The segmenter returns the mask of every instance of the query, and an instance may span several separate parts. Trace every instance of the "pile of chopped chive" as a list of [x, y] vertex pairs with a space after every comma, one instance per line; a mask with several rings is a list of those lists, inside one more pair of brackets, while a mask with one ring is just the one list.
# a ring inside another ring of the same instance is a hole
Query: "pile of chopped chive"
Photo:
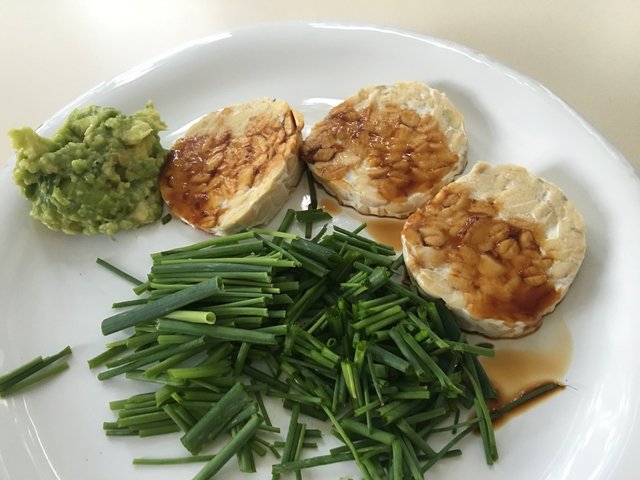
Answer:
[[[493, 349], [469, 344], [443, 303], [424, 300], [412, 286], [399, 282], [404, 260], [393, 249], [360, 235], [364, 225], [352, 232], [333, 225], [330, 234], [326, 224], [313, 239], [287, 232], [296, 218], [303, 223], [320, 221], [320, 217], [288, 210], [277, 232], [256, 229], [150, 255], [154, 263], [145, 282], [135, 279], [114, 267], [110, 268], [135, 284], [138, 299], [116, 303], [114, 307], [133, 307], [102, 321], [102, 332], [106, 335], [133, 328], [131, 336], [108, 343], [106, 351], [89, 361], [90, 367], [106, 366], [97, 376], [101, 381], [118, 375], [158, 385], [153, 391], [110, 403], [118, 418], [103, 425], [107, 435], [154, 435], [180, 431], [185, 453], [175, 458], [135, 458], [134, 464], [205, 463], [195, 480], [211, 479], [234, 455], [242, 472], [255, 472], [254, 455], [273, 454], [272, 479], [290, 471], [299, 479], [304, 469], [344, 461], [354, 461], [364, 479], [420, 479], [440, 459], [461, 454], [454, 446], [469, 432], [479, 431], [489, 465], [499, 458], [491, 420], [517, 405], [511, 403], [492, 413], [486, 403], [497, 395], [476, 356], [493, 354]], [[318, 431], [307, 427], [304, 415], [330, 422], [333, 434], [344, 444], [324, 455], [308, 456], [307, 451], [317, 447]], [[272, 424], [263, 400], [266, 396], [279, 399], [290, 413], [290, 422], [283, 442], [273, 438], [281, 430]], [[208, 445], [226, 435], [229, 442], [212, 456], [201, 453]], [[435, 434], [448, 436], [443, 447], [430, 441]]]

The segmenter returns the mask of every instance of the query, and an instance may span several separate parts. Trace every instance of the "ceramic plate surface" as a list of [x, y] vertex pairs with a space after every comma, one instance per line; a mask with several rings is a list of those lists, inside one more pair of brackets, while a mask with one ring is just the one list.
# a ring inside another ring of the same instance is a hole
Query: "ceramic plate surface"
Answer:
[[[639, 365], [640, 323], [637, 319], [640, 257], [640, 183], [631, 166], [570, 108], [538, 83], [461, 46], [407, 32], [366, 25], [310, 23], [291, 23], [252, 27], [215, 35], [159, 58], [100, 85], [60, 111], [39, 130], [50, 136], [74, 107], [88, 104], [111, 105], [130, 113], [152, 100], [169, 127], [162, 140], [167, 147], [193, 121], [211, 110], [260, 97], [282, 97], [304, 114], [307, 127], [322, 118], [329, 108], [364, 86], [418, 79], [446, 92], [464, 115], [470, 144], [469, 162], [517, 163], [560, 186], [586, 218], [588, 250], [581, 272], [563, 303], [545, 322], [565, 322], [574, 346], [566, 381], [569, 387], [507, 423], [496, 432], [501, 460], [491, 468], [485, 465], [479, 438], [471, 437], [462, 443], [463, 456], [440, 463], [428, 478], [521, 479], [633, 479], [640, 472]], [[41, 387], [0, 401], [0, 478], [16, 480], [187, 479], [194, 475], [199, 466], [133, 467], [133, 456], [183, 456], [177, 436], [147, 439], [105, 437], [101, 422], [113, 419], [106, 403], [142, 390], [121, 379], [99, 382], [85, 361], [100, 352], [107, 340], [100, 334], [100, 321], [111, 314], [111, 302], [131, 298], [130, 286], [95, 264], [96, 257], [103, 257], [142, 277], [150, 266], [148, 253], [193, 242], [206, 237], [177, 221], [119, 234], [113, 238], [70, 236], [50, 231], [28, 216], [29, 207], [11, 180], [12, 160], [0, 173], [0, 203], [3, 212], [0, 224], [0, 371], [6, 371], [40, 354], [51, 354], [68, 344], [74, 348], [70, 369]], [[348, 463], [310, 471], [306, 478], [358, 477], [355, 467]], [[237, 475], [234, 460], [224, 470], [221, 478], [270, 478], [270, 461], [261, 462], [259, 475]], [[300, 208], [305, 186], [303, 181], [288, 205]], [[354, 221], [345, 214], [335, 221], [348, 225]], [[281, 426], [287, 425], [285, 413], [274, 417]]]

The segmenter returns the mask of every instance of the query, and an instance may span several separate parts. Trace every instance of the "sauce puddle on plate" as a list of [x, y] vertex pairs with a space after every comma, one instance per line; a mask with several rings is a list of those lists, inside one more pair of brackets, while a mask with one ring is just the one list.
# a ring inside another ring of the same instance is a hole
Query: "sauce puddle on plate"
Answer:
[[403, 219], [391, 218], [363, 215], [349, 207], [344, 207], [331, 197], [326, 197], [318, 201], [318, 206], [333, 216], [337, 216], [344, 211], [352, 218], [361, 223], [366, 223], [367, 226], [365, 230], [372, 239], [380, 243], [393, 247], [396, 252], [402, 251], [401, 237], [401, 233], [405, 220]]
[[[493, 343], [496, 353], [494, 357], [478, 357], [499, 395], [498, 400], [490, 406], [497, 408], [519, 398], [546, 383], [555, 383], [561, 386], [565, 385], [565, 376], [572, 360], [573, 346], [571, 334], [563, 319], [556, 313], [552, 317], [545, 319], [541, 328], [536, 332], [524, 338], [511, 340], [491, 340], [473, 335], [469, 337], [469, 341], [478, 344]], [[560, 392], [561, 387], [528, 402], [506, 414], [494, 423], [496, 427], [502, 425], [512, 417], [529, 409], [554, 392]]]
[[401, 234], [404, 224], [404, 220], [402, 219], [373, 217], [369, 216], [362, 216], [363, 222], [367, 224], [366, 230], [373, 239], [378, 242], [393, 247], [397, 252], [402, 251]]
[[343, 208], [337, 201], [332, 198], [322, 198], [318, 203], [318, 207], [321, 208], [331, 215], [336, 216], [342, 212]]

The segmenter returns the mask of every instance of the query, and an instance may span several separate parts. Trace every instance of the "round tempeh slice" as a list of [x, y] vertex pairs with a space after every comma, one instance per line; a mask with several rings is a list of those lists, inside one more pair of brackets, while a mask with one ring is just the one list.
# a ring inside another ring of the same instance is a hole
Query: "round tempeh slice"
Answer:
[[194, 227], [218, 235], [230, 233], [269, 221], [283, 205], [298, 182], [304, 167], [298, 156], [302, 140], [301, 133], [304, 124], [302, 115], [283, 101], [265, 98], [231, 106], [207, 115], [189, 128], [185, 135], [175, 142], [168, 153], [159, 180], [162, 197], [175, 215]]
[[470, 172], [446, 186], [429, 202], [408, 218], [402, 232], [403, 253], [407, 269], [421, 290], [430, 297], [441, 298], [456, 315], [463, 329], [493, 337], [519, 337], [533, 332], [541, 325], [543, 316], [552, 311], [563, 298], [578, 272], [586, 252], [585, 226], [583, 218], [559, 188], [516, 165], [492, 165], [478, 162]]
[[332, 109], [326, 118], [316, 124], [303, 144], [302, 155], [317, 181], [343, 204], [354, 208], [364, 214], [404, 218], [423, 205], [465, 168], [466, 162], [467, 141], [462, 115], [443, 93], [420, 82], [405, 82], [364, 88]]

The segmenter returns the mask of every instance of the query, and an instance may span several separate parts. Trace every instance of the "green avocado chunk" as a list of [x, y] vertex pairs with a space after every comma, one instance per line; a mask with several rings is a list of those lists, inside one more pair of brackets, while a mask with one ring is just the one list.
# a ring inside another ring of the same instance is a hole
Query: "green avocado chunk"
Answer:
[[41, 136], [30, 128], [13, 129], [9, 133], [11, 143], [16, 152], [16, 163], [13, 173], [14, 181], [32, 205], [30, 214], [51, 229], [71, 234], [111, 234], [157, 221], [162, 216], [163, 202], [159, 191], [158, 178], [166, 153], [160, 142], [158, 132], [167, 128], [150, 101], [144, 109], [127, 116], [114, 108], [93, 105], [73, 111], [63, 126], [50, 139]]

